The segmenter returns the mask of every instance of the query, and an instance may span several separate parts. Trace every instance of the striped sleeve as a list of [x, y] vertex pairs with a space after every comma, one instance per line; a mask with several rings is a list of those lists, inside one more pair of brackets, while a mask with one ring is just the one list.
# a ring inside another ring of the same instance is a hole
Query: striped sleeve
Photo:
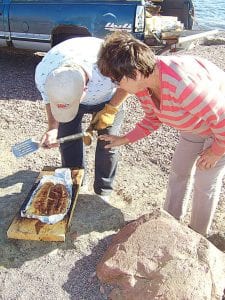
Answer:
[[[180, 94], [179, 98], [181, 105], [185, 111], [189, 112], [192, 116], [189, 121], [190, 123], [199, 120], [199, 134], [204, 134], [204, 130], [210, 130], [214, 138], [214, 142], [211, 147], [213, 152], [217, 155], [223, 155], [225, 152], [225, 95], [218, 88], [213, 85], [212, 81], [204, 82], [200, 86], [198, 83], [198, 88], [195, 87], [191, 81], [186, 87], [182, 81], [178, 89]], [[185, 125], [188, 126], [188, 124]]]
[[141, 97], [139, 99], [144, 112], [144, 117], [140, 122], [136, 124], [135, 128], [127, 134], [126, 133], [126, 138], [132, 143], [147, 136], [160, 127], [161, 123], [160, 121], [155, 114], [150, 103], [150, 100], [148, 94], [147, 96], [145, 92], [141, 92], [137, 94], [137, 97]]

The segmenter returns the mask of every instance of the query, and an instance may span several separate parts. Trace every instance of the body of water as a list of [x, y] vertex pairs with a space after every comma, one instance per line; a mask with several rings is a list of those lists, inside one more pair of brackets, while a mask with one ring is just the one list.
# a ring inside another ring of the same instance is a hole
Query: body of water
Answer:
[[193, 0], [193, 2], [195, 9], [195, 23], [194, 28], [206, 29], [207, 30], [214, 29], [218, 29], [225, 30], [225, 0]]

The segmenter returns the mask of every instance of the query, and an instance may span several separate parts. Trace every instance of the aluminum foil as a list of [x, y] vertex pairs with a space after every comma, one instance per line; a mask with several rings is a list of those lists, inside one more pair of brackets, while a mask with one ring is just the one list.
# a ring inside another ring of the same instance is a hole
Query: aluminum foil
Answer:
[[[59, 168], [61, 169], [56, 169], [54, 175], [44, 175], [41, 179], [37, 187], [32, 194], [26, 206], [21, 211], [21, 217], [32, 218], [37, 219], [44, 223], [50, 224], [54, 224], [62, 220], [68, 212], [69, 209], [71, 204], [72, 194], [72, 188], [73, 184], [71, 174], [71, 170], [67, 168]], [[47, 216], [43, 216], [32, 214], [30, 214], [28, 210], [31, 205], [34, 198], [36, 194], [41, 187], [45, 182], [51, 182], [55, 184], [59, 183], [65, 185], [66, 188], [69, 195], [69, 198], [67, 208], [65, 213], [63, 214], [58, 214]]]

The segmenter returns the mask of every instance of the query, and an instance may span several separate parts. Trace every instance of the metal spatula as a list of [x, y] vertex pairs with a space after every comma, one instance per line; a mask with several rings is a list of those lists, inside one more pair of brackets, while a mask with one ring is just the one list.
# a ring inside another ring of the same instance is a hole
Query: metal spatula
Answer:
[[[41, 146], [39, 141], [35, 141], [35, 140], [31, 138], [19, 143], [18, 143], [13, 146], [12, 147], [12, 152], [16, 158], [23, 157], [30, 153], [37, 151]], [[79, 139], [85, 137], [90, 137], [90, 139], [92, 138], [91, 133], [87, 131], [85, 132], [83, 132], [76, 134], [71, 135], [57, 139], [57, 143], [61, 143], [60, 144], [65, 142]]]

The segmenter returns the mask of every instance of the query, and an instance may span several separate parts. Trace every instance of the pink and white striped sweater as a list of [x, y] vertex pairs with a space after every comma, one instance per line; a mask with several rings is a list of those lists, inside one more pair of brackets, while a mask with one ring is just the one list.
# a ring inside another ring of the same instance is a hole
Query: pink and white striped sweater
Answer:
[[213, 152], [218, 155], [225, 154], [225, 73], [212, 63], [204, 59], [191, 56], [159, 56], [157, 63], [160, 71], [161, 99], [160, 108], [157, 109], [147, 89], [139, 92], [136, 95], [139, 99], [145, 114], [144, 118], [137, 124], [135, 128], [126, 135], [130, 142], [134, 142], [150, 134], [162, 124], [166, 124], [181, 131], [185, 131], [195, 133], [202, 136], [214, 136], [214, 141], [212, 148]]

